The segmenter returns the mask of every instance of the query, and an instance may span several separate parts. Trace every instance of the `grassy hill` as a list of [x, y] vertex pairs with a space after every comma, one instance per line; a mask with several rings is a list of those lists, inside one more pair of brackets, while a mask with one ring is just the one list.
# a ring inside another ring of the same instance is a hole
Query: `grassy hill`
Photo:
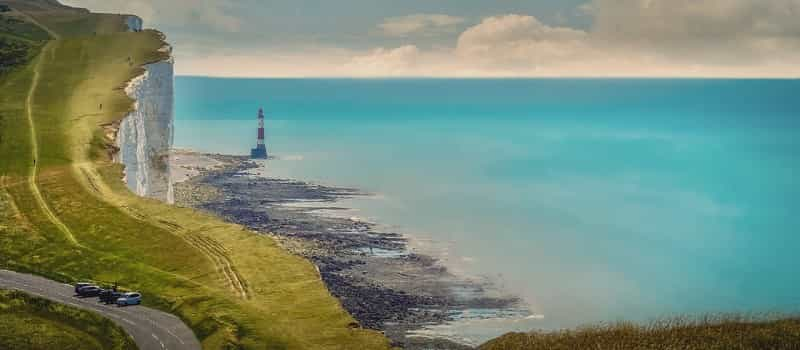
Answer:
[[23, 13], [13, 10], [10, 6], [0, 4], [0, 76], [27, 62], [31, 59], [43, 44], [46, 41], [50, 39], [49, 34], [38, 26], [29, 22]]
[[0, 290], [0, 349], [33, 350], [39, 349], [44, 350], [54, 349], [67, 350], [73, 349], [98, 350], [108, 349], [119, 350], [133, 350], [138, 349], [132, 339], [128, 337], [124, 330], [107, 319], [95, 314], [28, 295], [20, 292]]
[[[0, 267], [39, 274], [65, 282], [88, 280], [108, 283], [118, 281], [124, 288], [143, 291], [147, 305], [179, 315], [195, 331], [205, 348], [386, 349], [389, 341], [378, 332], [361, 329], [324, 287], [313, 264], [281, 249], [274, 241], [208, 215], [134, 196], [122, 182], [122, 168], [110, 160], [109, 126], [120, 120], [133, 105], [121, 89], [127, 81], [141, 73], [141, 65], [164, 59], [164, 37], [158, 31], [124, 32], [123, 16], [94, 14], [78, 9], [66, 8], [50, 0], [0, 0], [28, 25], [39, 27], [30, 32], [40, 39], [46, 32], [51, 40], [32, 47], [36, 55], [0, 77], [0, 196]], [[18, 27], [3, 29], [0, 35], [23, 37]]]

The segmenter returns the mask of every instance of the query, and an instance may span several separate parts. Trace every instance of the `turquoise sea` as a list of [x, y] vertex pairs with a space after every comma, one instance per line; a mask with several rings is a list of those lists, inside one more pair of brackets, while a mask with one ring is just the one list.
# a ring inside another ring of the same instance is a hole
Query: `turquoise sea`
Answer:
[[360, 216], [415, 238], [415, 248], [436, 253], [456, 272], [492, 279], [501, 289], [523, 297], [538, 317], [518, 322], [478, 322], [453, 326], [454, 331], [486, 337], [511, 329], [568, 327], [603, 320], [642, 320], [685, 313], [800, 311], [800, 104], [798, 80], [634, 80], [305, 79], [228, 79], [177, 77], [175, 146], [210, 152], [246, 154], [255, 143], [257, 108], [264, 106], [267, 116], [267, 146], [276, 159], [268, 162], [268, 175], [359, 188], [376, 195], [345, 202]]

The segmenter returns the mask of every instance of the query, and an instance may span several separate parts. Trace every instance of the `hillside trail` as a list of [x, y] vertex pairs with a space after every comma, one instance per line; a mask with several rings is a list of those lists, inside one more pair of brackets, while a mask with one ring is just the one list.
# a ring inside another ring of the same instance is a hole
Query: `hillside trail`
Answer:
[[45, 214], [50, 222], [56, 226], [64, 235], [67, 240], [74, 245], [83, 247], [77, 240], [71, 231], [54, 213], [44, 199], [39, 188], [37, 181], [39, 162], [37, 162], [39, 155], [38, 138], [36, 132], [36, 125], [33, 114], [33, 102], [35, 93], [38, 86], [41, 75], [41, 67], [45, 56], [52, 50], [54, 41], [50, 41], [44, 47], [36, 59], [33, 71], [33, 77], [26, 100], [26, 112], [29, 125], [31, 140], [31, 151], [33, 160], [28, 179], [30, 189], [39, 207]]
[[[70, 229], [52, 210], [44, 198], [37, 182], [40, 162], [38, 139], [34, 114], [34, 98], [42, 75], [41, 71], [45, 60], [48, 56], [52, 59], [53, 48], [60, 36], [48, 28], [42, 25], [29, 16], [25, 15], [34, 23], [53, 35], [56, 39], [50, 41], [43, 47], [34, 64], [32, 81], [25, 102], [27, 119], [29, 126], [31, 141], [31, 152], [33, 159], [28, 178], [28, 184], [31, 192], [38, 206], [49, 220], [65, 237], [71, 244], [86, 249], [91, 249], [79, 243]], [[210, 258], [220, 270], [228, 271], [226, 277], [233, 289], [238, 289], [243, 296], [247, 295], [244, 282], [237, 278], [238, 274], [232, 273], [233, 269], [229, 259], [215, 256]], [[183, 279], [187, 278], [159, 269], [153, 268], [158, 271], [167, 273]], [[82, 168], [86, 164], [76, 163], [76, 167]], [[236, 275], [231, 278], [230, 274]], [[202, 251], [200, 248], [195, 248]]]
[[[75, 177], [84, 188], [98, 199], [120, 210], [124, 214], [137, 221], [166, 231], [176, 236], [207, 258], [223, 281], [224, 285], [235, 295], [243, 299], [248, 299], [250, 295], [248, 288], [248, 283], [238, 271], [226, 248], [215, 239], [204, 233], [214, 229], [221, 225], [192, 225], [185, 227], [171, 219], [166, 218], [158, 212], [144, 213], [150, 211], [146, 203], [140, 203], [142, 199], [121, 193], [111, 187], [100, 173], [100, 167], [107, 167], [113, 164], [98, 163], [88, 158], [89, 151], [87, 143], [71, 149], [71, 154], [73, 173]], [[72, 126], [74, 135], [89, 134], [98, 127], [97, 123], [94, 118], [76, 118]], [[89, 115], [102, 117], [103, 113], [87, 114], [85, 110], [81, 110], [81, 101], [72, 101], [70, 105], [70, 115], [83, 116]], [[93, 88], [88, 85], [82, 85], [75, 91], [89, 90]], [[73, 95], [72, 99], [80, 99], [85, 97], [78, 95]], [[115, 119], [120, 117], [112, 115]], [[85, 84], [91, 84], [88, 80]]]
[[[89, 191], [97, 194], [100, 199], [110, 204], [115, 205], [128, 215], [137, 220], [148, 223], [171, 232], [182, 239], [209, 259], [234, 293], [244, 299], [249, 297], [247, 282], [238, 272], [223, 246], [211, 238], [198, 233], [202, 230], [189, 231], [176, 224], [161, 220], [154, 219], [136, 212], [131, 206], [127, 205], [127, 201], [116, 194], [103, 180], [96, 170], [93, 162], [87, 160], [79, 151], [72, 166], [79, 178], [86, 181], [80, 181]], [[31, 132], [31, 141], [33, 162], [28, 179], [30, 189], [38, 205], [49, 219], [64, 235], [70, 243], [83, 248], [88, 248], [79, 243], [67, 225], [62, 222], [45, 201], [37, 182], [39, 162], [39, 148], [33, 109], [35, 93], [41, 77], [41, 69], [45, 57], [52, 56], [53, 45], [62, 37], [60, 35], [31, 16], [23, 12], [18, 11], [20, 15], [47, 32], [55, 40], [50, 40], [42, 49], [36, 60], [33, 71], [33, 77], [26, 101], [27, 118]]]

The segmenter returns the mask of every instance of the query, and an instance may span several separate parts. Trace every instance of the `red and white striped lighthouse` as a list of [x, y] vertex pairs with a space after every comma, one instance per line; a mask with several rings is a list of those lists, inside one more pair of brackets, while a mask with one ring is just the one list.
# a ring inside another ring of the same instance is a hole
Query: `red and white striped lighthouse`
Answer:
[[259, 108], [258, 119], [258, 126], [259, 124], [258, 132], [257, 145], [264, 145], [264, 121], [263, 108]]
[[258, 114], [258, 132], [257, 145], [255, 149], [251, 149], [251, 158], [258, 159], [264, 159], [268, 158], [267, 150], [266, 149], [265, 142], [264, 119], [263, 108], [260, 108]]

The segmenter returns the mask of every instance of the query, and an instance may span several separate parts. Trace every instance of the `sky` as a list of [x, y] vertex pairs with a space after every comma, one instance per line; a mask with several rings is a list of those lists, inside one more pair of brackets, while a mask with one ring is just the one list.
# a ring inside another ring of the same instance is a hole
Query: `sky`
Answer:
[[800, 0], [402, 0], [63, 0], [66, 4], [103, 12], [137, 14], [145, 20], [145, 27], [163, 30], [174, 50], [176, 73], [180, 75], [235, 77], [755, 77], [798, 78], [800, 72]]

